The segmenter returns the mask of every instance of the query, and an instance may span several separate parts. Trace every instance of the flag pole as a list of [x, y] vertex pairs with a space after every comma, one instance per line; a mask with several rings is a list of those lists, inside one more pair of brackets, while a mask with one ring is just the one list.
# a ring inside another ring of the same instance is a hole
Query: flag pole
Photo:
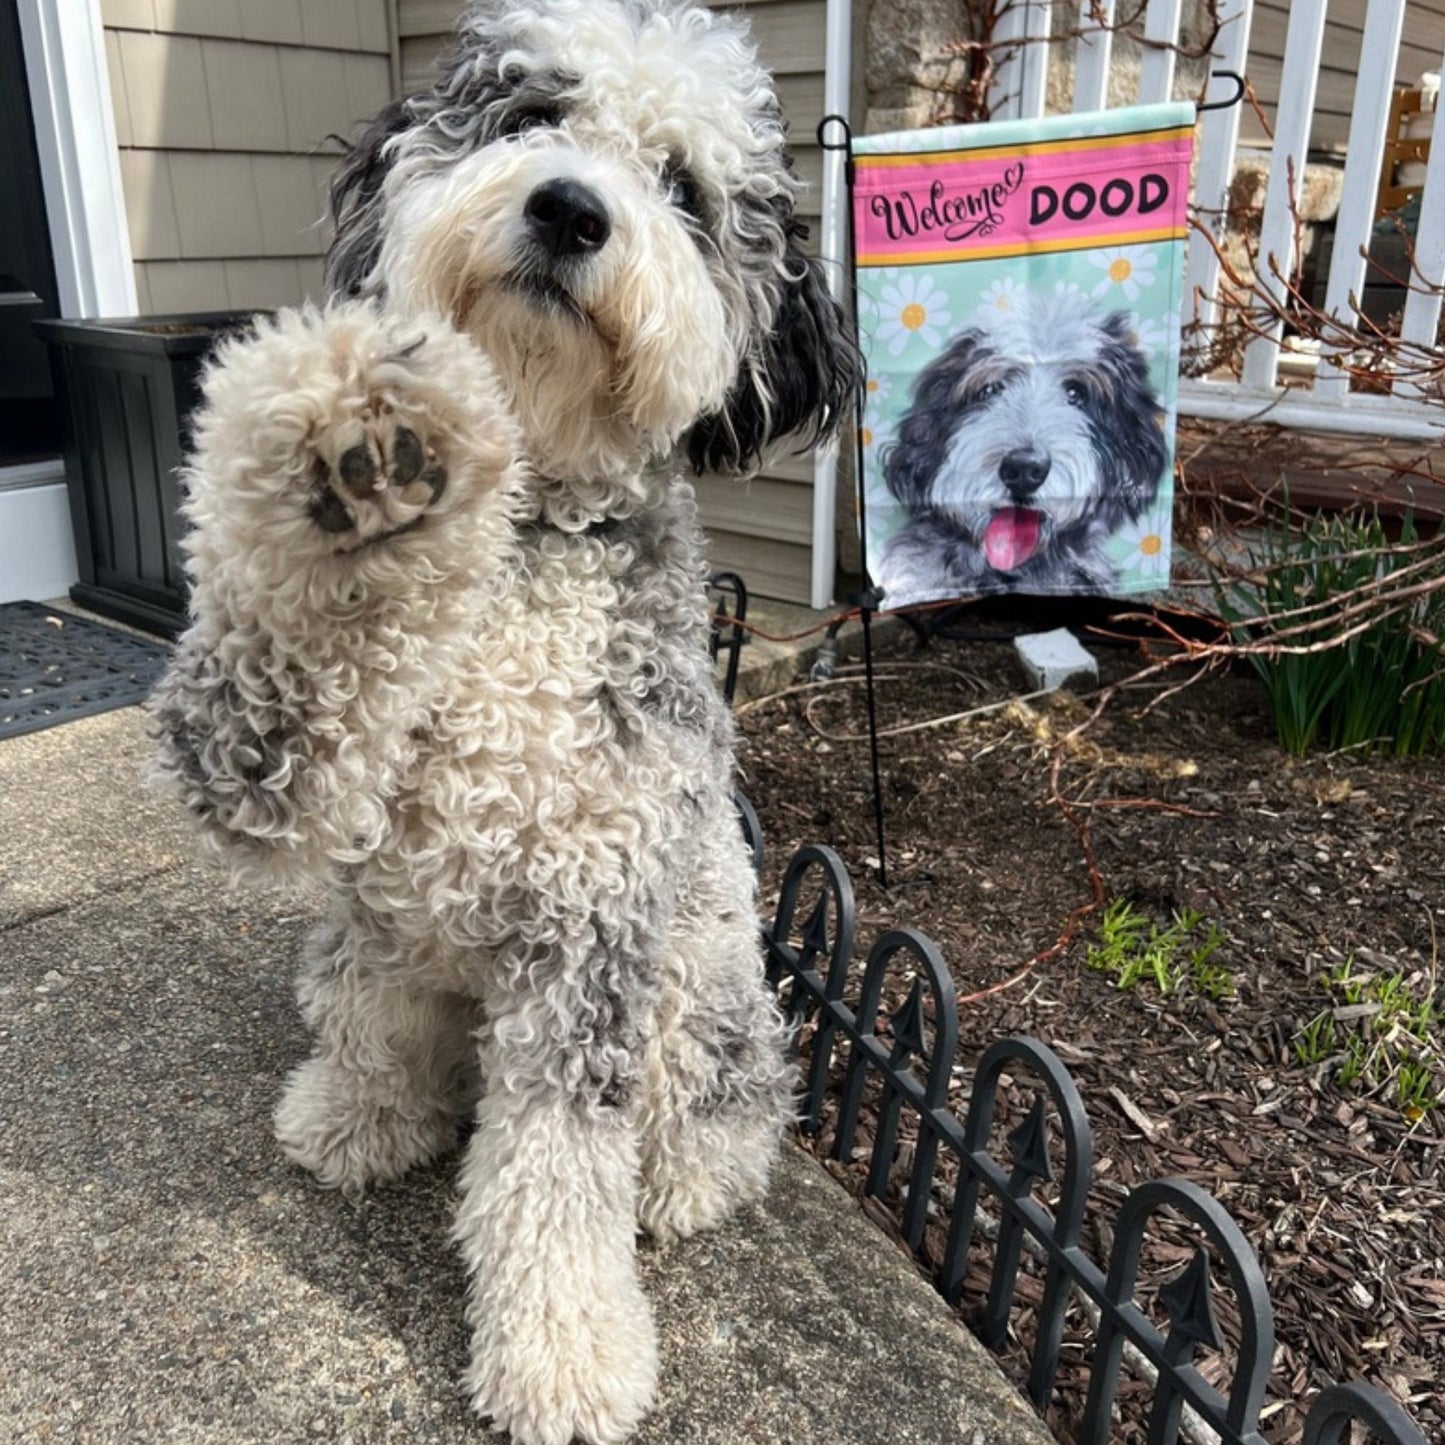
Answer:
[[[883, 594], [872, 584], [868, 569], [864, 479], [863, 410], [866, 397], [866, 359], [860, 349], [859, 372], [854, 421], [855, 455], [855, 492], [864, 587], [858, 598], [864, 643], [865, 684], [879, 884], [888, 889], [884, 811], [876, 711], [876, 696], [871, 623]], [[858, 311], [857, 268], [853, 197], [855, 175], [851, 128], [845, 117], [836, 113], [825, 116], [816, 128], [819, 145], [826, 152], [842, 152], [844, 156], [845, 221], [844, 244], [855, 330]]]

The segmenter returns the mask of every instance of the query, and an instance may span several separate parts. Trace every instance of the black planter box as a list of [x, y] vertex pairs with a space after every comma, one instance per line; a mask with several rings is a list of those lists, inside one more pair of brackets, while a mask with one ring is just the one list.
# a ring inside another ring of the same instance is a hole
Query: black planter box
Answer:
[[198, 401], [200, 371], [218, 338], [247, 324], [255, 313], [230, 312], [114, 319], [36, 321], [35, 330], [50, 344], [62, 414], [62, 442], [80, 581], [71, 590], [72, 599], [97, 613], [164, 636], [175, 636], [185, 624], [187, 603], [180, 538], [178, 469], [188, 447], [188, 421]]

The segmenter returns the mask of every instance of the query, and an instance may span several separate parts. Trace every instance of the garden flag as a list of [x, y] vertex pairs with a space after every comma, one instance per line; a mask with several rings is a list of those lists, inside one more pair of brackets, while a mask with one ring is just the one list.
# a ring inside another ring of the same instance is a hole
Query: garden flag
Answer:
[[864, 525], [869, 571], [887, 609], [991, 592], [1125, 595], [1163, 588], [1169, 577], [1174, 425], [1178, 385], [1183, 249], [1195, 110], [1190, 104], [1164, 104], [1097, 113], [856, 137], [854, 199], [859, 329], [868, 375], [862, 430]]

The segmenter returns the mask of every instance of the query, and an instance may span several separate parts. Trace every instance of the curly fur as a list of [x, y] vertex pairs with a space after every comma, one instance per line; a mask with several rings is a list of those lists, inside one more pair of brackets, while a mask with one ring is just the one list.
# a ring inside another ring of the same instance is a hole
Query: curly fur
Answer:
[[[360, 140], [338, 178], [330, 305], [282, 315], [223, 348], [209, 372], [187, 482], [193, 621], [151, 706], [159, 776], [185, 803], [207, 847], [242, 881], [279, 877], [321, 889], [329, 910], [308, 948], [298, 994], [317, 1049], [290, 1077], [275, 1115], [282, 1149], [325, 1184], [354, 1192], [439, 1153], [473, 1117], [454, 1232], [469, 1272], [473, 1407], [521, 1445], [622, 1441], [652, 1402], [658, 1364], [652, 1321], [633, 1268], [637, 1225], [664, 1241], [709, 1226], [761, 1191], [792, 1101], [782, 1022], [761, 978], [752, 869], [732, 805], [732, 725], [710, 665], [700, 532], [681, 464], [743, 467], [780, 434], [829, 430], [852, 381], [852, 357], [815, 265], [802, 260], [776, 101], [738, 21], [694, 7], [627, 0], [539, 0], [469, 13], [433, 90], [390, 106]], [[564, 183], [604, 220], [542, 236], [537, 198]]]
[[[1161, 407], [1149, 383], [1147, 365], [1123, 312], [1100, 317], [1067, 295], [1027, 298], [1013, 314], [961, 332], [919, 376], [897, 439], [883, 454], [885, 484], [907, 511], [906, 524], [886, 543], [875, 575], [889, 607], [941, 598], [1002, 591], [1108, 593], [1119, 581], [1102, 543], [1126, 521], [1137, 520], [1154, 502], [1167, 460]], [[1028, 514], [1032, 545], [991, 545], [990, 529], [1022, 508]]]

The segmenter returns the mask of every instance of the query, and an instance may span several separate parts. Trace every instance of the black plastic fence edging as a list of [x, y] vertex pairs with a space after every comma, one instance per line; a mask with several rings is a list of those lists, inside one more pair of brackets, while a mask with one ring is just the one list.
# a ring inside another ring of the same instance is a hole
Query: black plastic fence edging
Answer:
[[[967, 1118], [961, 1122], [946, 1103], [950, 1075], [957, 1062], [957, 991], [936, 947], [919, 931], [902, 927], [885, 933], [869, 952], [856, 986], [853, 959], [857, 909], [847, 868], [831, 849], [813, 844], [796, 851], [785, 872], [773, 921], [762, 928], [768, 978], [795, 1030], [814, 1022], [800, 1115], [803, 1131], [819, 1133], [835, 1052], [844, 1045], [843, 1082], [831, 1152], [837, 1159], [851, 1159], [864, 1092], [875, 1085], [877, 1119], [865, 1190], [884, 1198], [894, 1168], [901, 1115], [909, 1110], [917, 1129], [900, 1225], [914, 1255], [921, 1254], [940, 1150], [951, 1153], [959, 1172], [935, 1285], [951, 1304], [959, 1304], [984, 1195], [997, 1217], [997, 1240], [979, 1334], [995, 1350], [1004, 1344], [1025, 1237], [1044, 1258], [1044, 1284], [1030, 1360], [1027, 1393], [1041, 1412], [1052, 1396], [1069, 1298], [1077, 1292], [1098, 1310], [1088, 1394], [1076, 1436], [1081, 1445], [1107, 1445], [1125, 1348], [1130, 1345], [1157, 1373], [1146, 1439], [1150, 1445], [1175, 1445], [1186, 1405], [1228, 1445], [1265, 1445], [1258, 1426], [1274, 1350], [1273, 1311], [1258, 1258], [1231, 1216], [1210, 1194], [1186, 1179], [1153, 1180], [1135, 1187], [1118, 1210], [1107, 1271], [1084, 1252], [1080, 1240], [1092, 1167], [1092, 1133], [1080, 1093], [1058, 1056], [1038, 1039], [1002, 1039], [987, 1050], [975, 1071]], [[1208, 1241], [1227, 1274], [1241, 1322], [1234, 1372], [1222, 1393], [1192, 1363], [1198, 1347], [1220, 1348], [1210, 1293], [1209, 1255], [1201, 1245], [1181, 1274], [1158, 1289], [1157, 1300], [1170, 1324], [1162, 1334], [1133, 1297], [1149, 1219], [1165, 1207], [1183, 1215]], [[1322, 1390], [1307, 1413], [1303, 1445], [1348, 1445], [1352, 1423], [1364, 1424], [1383, 1445], [1427, 1445], [1421, 1432], [1395, 1400], [1362, 1381]], [[1043, 1086], [1023, 1124], [1009, 1135], [1007, 1166], [989, 1152], [989, 1137], [1000, 1076], [1023, 1068]], [[1064, 1168], [1053, 1213], [1033, 1199], [1035, 1181], [1052, 1179], [1047, 1104], [1051, 1105], [1063, 1146]], [[907, 1000], [887, 1021], [880, 1018], [884, 981], [899, 966], [914, 974]], [[763, 841], [756, 811], [738, 794], [740, 820], [756, 864], [761, 865]]]
[[[710, 652], [714, 662], [722, 651], [728, 655], [722, 692], [729, 705], [733, 704], [743, 647], [750, 641], [744, 626], [748, 608], [748, 592], [742, 576], [730, 571], [720, 571], [709, 576], [707, 590], [713, 609], [710, 631]], [[729, 600], [733, 608], [729, 612]]]

